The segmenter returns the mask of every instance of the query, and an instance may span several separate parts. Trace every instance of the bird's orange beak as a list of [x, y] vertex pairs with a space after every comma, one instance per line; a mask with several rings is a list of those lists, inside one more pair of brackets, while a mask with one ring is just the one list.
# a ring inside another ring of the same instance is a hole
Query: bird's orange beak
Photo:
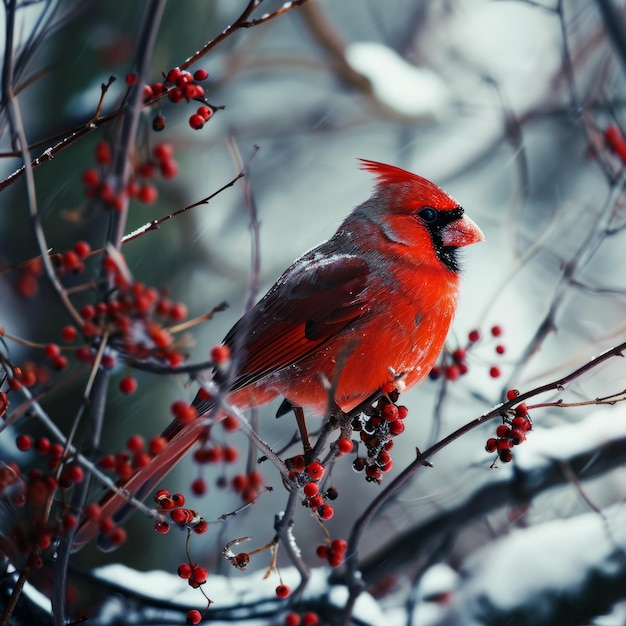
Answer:
[[442, 230], [442, 239], [444, 246], [461, 247], [484, 241], [485, 237], [480, 228], [466, 215], [461, 218], [452, 222]]

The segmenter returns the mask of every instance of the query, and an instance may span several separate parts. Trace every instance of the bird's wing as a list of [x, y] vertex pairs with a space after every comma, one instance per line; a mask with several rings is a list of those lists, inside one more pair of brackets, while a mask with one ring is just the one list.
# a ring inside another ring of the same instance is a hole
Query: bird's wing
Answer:
[[234, 391], [243, 388], [284, 367], [296, 363], [323, 345], [344, 328], [359, 318], [366, 311], [366, 301], [363, 295], [368, 281], [369, 267], [366, 261], [355, 256], [338, 254], [327, 257], [305, 256], [287, 271], [261, 301], [235, 325], [224, 339], [224, 343], [230, 347], [236, 359], [236, 370], [230, 389]]

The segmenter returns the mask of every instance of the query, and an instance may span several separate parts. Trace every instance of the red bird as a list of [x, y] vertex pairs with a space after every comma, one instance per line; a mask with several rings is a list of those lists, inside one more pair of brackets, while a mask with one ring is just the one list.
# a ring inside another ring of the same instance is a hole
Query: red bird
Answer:
[[[460, 278], [458, 248], [482, 241], [485, 236], [454, 199], [428, 180], [393, 166], [362, 159], [362, 168], [378, 177], [374, 195], [354, 210], [331, 238], [296, 260], [257, 304], [239, 320], [223, 340], [234, 356], [227, 396], [228, 403], [243, 408], [262, 405], [282, 395], [294, 406], [322, 415], [328, 406], [328, 381], [334, 382], [334, 400], [343, 411], [349, 411], [390, 381], [401, 390], [409, 389], [429, 373], [442, 348], [457, 306]], [[143, 499], [206, 431], [201, 418], [186, 424], [174, 421], [164, 433], [169, 446], [120, 486]], [[112, 492], [102, 500], [103, 514], [120, 521], [132, 510], [122, 497]], [[96, 524], [86, 524], [77, 532], [76, 545], [82, 545], [97, 533]], [[200, 416], [206, 414], [213, 404], [199, 397], [194, 402]]]

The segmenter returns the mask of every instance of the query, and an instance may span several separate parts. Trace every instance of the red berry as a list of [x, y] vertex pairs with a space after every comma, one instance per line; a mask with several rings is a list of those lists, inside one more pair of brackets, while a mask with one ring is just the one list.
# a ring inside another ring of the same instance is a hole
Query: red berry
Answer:
[[502, 327], [498, 325], [494, 325], [491, 329], [491, 333], [494, 337], [498, 337], [502, 335]]
[[148, 447], [149, 452], [153, 457], [160, 453], [166, 448], [168, 443], [166, 438], [162, 436], [156, 436], [152, 438], [151, 437]]
[[532, 422], [526, 417], [518, 416], [513, 419], [512, 424], [513, 429], [521, 429], [525, 431], [528, 431], [532, 429]]
[[465, 350], [461, 348], [457, 348], [452, 354], [452, 357], [455, 362], [459, 363], [465, 360], [467, 356], [466, 350]]
[[236, 554], [233, 560], [234, 564], [240, 569], [244, 570], [249, 563], [250, 559], [249, 553], [244, 552]]
[[68, 365], [68, 360], [65, 356], [61, 355], [57, 355], [52, 359], [51, 366], [54, 370], [59, 371], [66, 369]]
[[185, 502], [185, 498], [182, 494], [178, 493], [176, 493], [172, 495], [172, 500], [174, 503], [175, 507], [180, 507], [184, 506]]
[[512, 430], [510, 434], [510, 438], [513, 444], [514, 445], [518, 445], [523, 442], [526, 438], [526, 430], [519, 428], [517, 428]]
[[169, 311], [169, 317], [174, 321], [182, 321], [186, 319], [188, 313], [187, 309], [186, 304], [179, 302], [172, 304], [172, 305]]
[[186, 623], [192, 625], [196, 625], [200, 623], [202, 619], [202, 615], [197, 609], [189, 610], [186, 616]]
[[93, 169], [89, 169], [82, 172], [81, 178], [84, 184], [91, 187], [94, 187], [99, 184], [100, 180], [99, 174], [98, 174], [97, 170]]
[[325, 471], [324, 466], [320, 463], [316, 461], [310, 463], [307, 467], [307, 472], [313, 480], [319, 481], [323, 476]]
[[480, 337], [480, 332], [476, 329], [469, 331], [468, 338], [468, 340], [472, 343], [479, 341]]
[[118, 547], [126, 541], [127, 535], [126, 531], [122, 528], [116, 527], [109, 533], [107, 533], [107, 540], [109, 544], [113, 547]]
[[497, 378], [501, 376], [501, 372], [500, 368], [496, 366], [492, 366], [489, 371], [489, 375], [493, 378]]
[[200, 496], [205, 494], [207, 490], [207, 486], [206, 481], [202, 478], [196, 478], [191, 484], [191, 490], [195, 495]]
[[23, 452], [27, 451], [31, 448], [32, 440], [30, 436], [26, 435], [19, 435], [16, 439], [16, 445], [18, 449]]
[[291, 458], [291, 462], [294, 470], [298, 472], [303, 472], [306, 466], [305, 459], [303, 455], [297, 455]]
[[354, 460], [353, 464], [353, 468], [356, 472], [360, 472], [364, 470], [366, 465], [366, 459], [362, 457], [358, 457]]
[[214, 110], [207, 106], [200, 106], [197, 110], [197, 114], [200, 115], [205, 122], [209, 120], [212, 116], [214, 112], [212, 111]]
[[496, 353], [500, 355], [504, 354], [506, 350], [505, 346], [501, 344], [498, 344], [495, 348]]
[[513, 400], [520, 395], [518, 390], [516, 389], [509, 389], [506, 394], [506, 399], [509, 401]]
[[381, 392], [386, 395], [393, 393], [396, 388], [395, 382], [391, 381], [384, 383], [381, 387]]
[[157, 201], [158, 196], [158, 192], [156, 188], [152, 185], [144, 185], [140, 187], [138, 192], [137, 197], [139, 201], [145, 204], [151, 204]]
[[302, 614], [302, 626], [314, 626], [318, 624], [320, 619], [317, 613], [310, 611]]
[[210, 355], [211, 360], [217, 365], [222, 365], [227, 362], [230, 358], [230, 351], [229, 347], [224, 345], [219, 345], [221, 346], [216, 346], [211, 350]]
[[58, 356], [60, 353], [60, 349], [58, 345], [57, 344], [49, 343], [51, 344], [47, 344], [44, 348], [44, 353], [47, 358], [51, 359]]
[[287, 585], [281, 584], [276, 587], [275, 592], [277, 597], [281, 599], [283, 599], [289, 596], [291, 592], [290, 588]]
[[95, 156], [96, 162], [102, 165], [110, 165], [112, 161], [112, 157], [110, 148], [109, 144], [105, 141], [101, 141], [96, 145]]
[[339, 554], [344, 555], [347, 549], [347, 542], [343, 539], [339, 538], [332, 541], [331, 545], [331, 549]]
[[182, 73], [179, 67], [177, 66], [169, 70], [166, 76], [166, 80], [173, 83], [176, 82], [181, 75]]
[[71, 326], [65, 326], [61, 332], [61, 336], [63, 340], [69, 342], [75, 340], [77, 335], [77, 331], [75, 327]]
[[138, 384], [136, 380], [133, 376], [128, 375], [122, 378], [119, 382], [119, 388], [121, 392], [127, 395], [134, 393], [137, 390]]
[[461, 370], [458, 364], [454, 364], [444, 368], [444, 375], [447, 381], [454, 381], [458, 379], [461, 375]]
[[312, 497], [318, 494], [319, 490], [318, 485], [314, 482], [309, 482], [304, 485], [303, 491], [306, 497]]
[[198, 81], [202, 81], [206, 79], [208, 76], [208, 72], [203, 68], [199, 68], [201, 69], [196, 70], [193, 75], [194, 80]]
[[328, 555], [328, 547], [326, 544], [322, 544], [317, 546], [316, 551], [317, 556], [322, 559], [327, 559]]
[[392, 404], [387, 404], [383, 410], [383, 417], [388, 421], [395, 421], [398, 417], [398, 409], [396, 405]]
[[239, 422], [236, 416], [228, 415], [222, 420], [221, 424], [223, 428], [226, 432], [236, 432], [239, 428]]
[[315, 510], [324, 504], [324, 500], [323, 495], [319, 494], [310, 498], [308, 503], [309, 507], [313, 510]]
[[176, 87], [170, 90], [169, 89], [167, 96], [170, 101], [174, 103], [177, 103], [183, 100], [184, 96], [184, 92], [183, 89], [179, 87]]
[[152, 153], [154, 157], [157, 161], [162, 162], [171, 160], [174, 154], [174, 150], [172, 144], [166, 142], [162, 142], [155, 145], [153, 149]]
[[183, 401], [175, 401], [171, 406], [171, 411], [178, 420], [183, 423], [188, 423], [192, 421], [197, 417], [197, 413], [196, 408]]
[[509, 450], [502, 450], [500, 451], [499, 452], [499, 458], [501, 462], [506, 463], [510, 462], [513, 458], [513, 453]]
[[515, 408], [515, 412], [517, 416], [519, 416], [524, 417], [528, 415], [528, 409], [526, 404], [522, 402]]
[[111, 453], [100, 458], [98, 465], [105, 471], [112, 471], [115, 467], [115, 458]]
[[135, 434], [127, 439], [126, 445], [127, 449], [132, 452], [139, 452], [143, 450], [145, 443], [144, 439], [141, 435]]
[[83, 510], [83, 517], [87, 520], [96, 521], [100, 518], [101, 514], [101, 507], [96, 503], [87, 504]]
[[165, 129], [165, 118], [161, 115], [156, 115], [152, 123], [152, 127], [155, 132], [159, 132]]
[[506, 437], [508, 436], [510, 431], [510, 427], [506, 424], [500, 424], [496, 429], [496, 435], [500, 438]]
[[348, 453], [352, 451], [354, 446], [352, 440], [344, 437], [340, 437], [337, 441], [337, 449], [342, 453]]
[[205, 583], [208, 578], [208, 571], [204, 568], [199, 566], [193, 567], [191, 579], [197, 584], [201, 584]]
[[139, 164], [136, 169], [136, 175], [142, 178], [154, 178], [156, 171], [156, 166], [151, 162], [147, 161]]
[[404, 432], [405, 428], [405, 422], [400, 420], [395, 421], [390, 423], [389, 427], [389, 431], [392, 436], [396, 436]]
[[485, 448], [487, 452], [491, 453], [497, 450], [497, 439], [493, 437], [487, 440]]
[[366, 473], [367, 477], [374, 480], [378, 480], [381, 478], [382, 472], [381, 468], [375, 465], [368, 465], [366, 468]]
[[125, 81], [128, 86], [132, 86], [138, 83], [138, 75], [134, 72], [130, 72], [126, 74]]
[[175, 178], [178, 173], [178, 167], [177, 162], [173, 160], [162, 161], [159, 165], [159, 170], [163, 178], [168, 179]]
[[64, 268], [68, 271], [73, 271], [77, 272], [81, 270], [82, 266], [81, 261], [77, 254], [74, 250], [69, 250], [63, 254], [62, 260], [62, 264]]
[[332, 506], [328, 504], [323, 504], [317, 508], [317, 513], [322, 520], [328, 520], [332, 518], [334, 514], [334, 510]]
[[155, 531], [160, 534], [166, 534], [170, 531], [170, 526], [168, 522], [164, 521], [157, 520], [155, 523]]
[[201, 115], [196, 113], [190, 116], [189, 120], [189, 124], [192, 129], [197, 130], [201, 129], [204, 125], [205, 120]]
[[286, 615], [284, 622], [284, 626], [301, 626], [301, 619], [300, 615], [294, 612], [291, 612]]
[[87, 242], [83, 241], [77, 241], [74, 246], [74, 251], [81, 260], [85, 259], [90, 254], [91, 250], [91, 246]]
[[142, 93], [142, 97], [144, 102], [148, 101], [154, 97], [155, 93], [153, 87], [149, 85], [144, 85]]

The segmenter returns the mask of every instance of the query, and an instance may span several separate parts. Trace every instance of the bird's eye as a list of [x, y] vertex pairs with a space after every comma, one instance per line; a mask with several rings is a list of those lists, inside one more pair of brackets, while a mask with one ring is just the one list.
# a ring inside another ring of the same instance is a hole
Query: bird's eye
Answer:
[[432, 224], [437, 220], [438, 214], [437, 210], [431, 207], [425, 207], [418, 211], [419, 217], [427, 224]]

